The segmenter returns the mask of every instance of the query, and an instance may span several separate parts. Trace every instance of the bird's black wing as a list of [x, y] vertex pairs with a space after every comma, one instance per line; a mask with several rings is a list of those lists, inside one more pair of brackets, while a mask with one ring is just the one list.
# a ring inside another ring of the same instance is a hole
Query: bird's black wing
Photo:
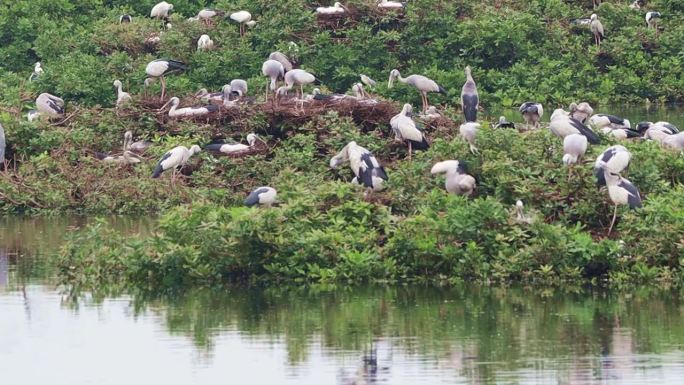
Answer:
[[679, 129], [675, 126], [674, 125], [669, 123], [666, 123], [661, 125], [669, 129], [672, 133], [672, 134], [676, 134], [679, 133]]
[[479, 99], [478, 95], [474, 94], [468, 95], [462, 95], [462, 102], [463, 112], [467, 123], [468, 122], [476, 122], [477, 118], [477, 108], [479, 103]]
[[175, 72], [177, 72], [187, 70], [187, 65], [183, 62], [171, 59], [162, 59], [168, 63], [168, 67], [164, 74], [165, 75]]
[[619, 187], [623, 188], [629, 192], [628, 199], [629, 208], [633, 209], [642, 207], [641, 199], [640, 194], [636, 186], [631, 183], [625, 179], [622, 179], [618, 184]]
[[258, 188], [249, 194], [247, 198], [245, 199], [244, 204], [247, 206], [253, 206], [259, 203], [259, 196], [264, 193], [268, 192], [268, 188]]
[[624, 129], [627, 138], [633, 138], [640, 137], [642, 136], [640, 132], [630, 129]]
[[569, 118], [571, 125], [578, 130], [580, 134], [584, 135], [591, 144], [600, 144], [600, 139], [596, 133], [595, 133], [589, 128], [583, 124], [578, 120], [573, 118]]
[[624, 123], [624, 119], [618, 117], [613, 115], [602, 114], [598, 114], [599, 116], [603, 116], [607, 117], [612, 124], [622, 124]]
[[48, 106], [55, 111], [60, 114], [64, 113], [64, 109], [63, 107], [56, 103], [51, 99], [47, 101]]

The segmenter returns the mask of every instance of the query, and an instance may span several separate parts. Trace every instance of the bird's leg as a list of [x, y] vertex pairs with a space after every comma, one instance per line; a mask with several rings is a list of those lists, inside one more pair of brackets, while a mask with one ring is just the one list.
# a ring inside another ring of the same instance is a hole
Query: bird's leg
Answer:
[[423, 93], [423, 113], [426, 113], [428, 108], [429, 103], [428, 101], [427, 94], [425, 93]]
[[268, 95], [269, 91], [268, 93], [270, 86], [270, 82], [267, 82], [265, 97], [265, 102], [268, 102]]
[[161, 85], [161, 101], [163, 101], [165, 96], [165, 94], [166, 82], [164, 77], [161, 77], [160, 81]]
[[615, 205], [614, 214], [608, 231], [607, 236], [610, 236], [611, 232], [615, 222], [616, 218], [618, 205], [617, 204]]
[[410, 162], [412, 155], [412, 144], [410, 140], [408, 143], [408, 146], [409, 151], [408, 158]]

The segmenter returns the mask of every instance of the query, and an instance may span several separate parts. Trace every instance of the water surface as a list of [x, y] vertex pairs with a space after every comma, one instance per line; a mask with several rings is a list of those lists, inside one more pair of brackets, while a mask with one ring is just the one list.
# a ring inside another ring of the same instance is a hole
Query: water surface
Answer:
[[[4, 383], [11, 384], [216, 384], [237, 383], [274, 384], [681, 384], [684, 377], [684, 308], [679, 293], [644, 288], [624, 293], [585, 289], [547, 290], [535, 288], [507, 288], [392, 286], [305, 288], [254, 288], [238, 287], [216, 290], [195, 290], [179, 295], [161, 297], [129, 293], [110, 296], [87, 292], [71, 298], [55, 282], [47, 260], [59, 245], [62, 233], [75, 223], [73, 219], [44, 220], [13, 220], [1, 221], [0, 232], [0, 371]], [[120, 221], [113, 225], [123, 231], [146, 231], [147, 226], [138, 221]]]

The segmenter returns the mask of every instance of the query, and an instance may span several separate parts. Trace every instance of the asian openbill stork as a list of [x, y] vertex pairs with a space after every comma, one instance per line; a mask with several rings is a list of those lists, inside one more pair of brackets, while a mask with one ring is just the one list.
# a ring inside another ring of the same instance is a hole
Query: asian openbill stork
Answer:
[[163, 100], [165, 95], [166, 85], [165, 76], [186, 70], [187, 66], [183, 62], [170, 59], [157, 59], [148, 63], [145, 70], [148, 77], [145, 82], [147, 87], [151, 83], [152, 79], [160, 79], [161, 83], [161, 100]]
[[613, 217], [607, 235], [610, 235], [616, 219], [617, 213], [617, 209], [619, 205], [629, 205], [630, 209], [634, 209], [642, 207], [642, 203], [639, 191], [636, 186], [629, 181], [610, 169], [605, 162], [600, 161], [598, 165], [603, 171], [606, 184], [608, 188], [609, 198], [615, 207]]
[[267, 186], [262, 186], [264, 187], [259, 187], [252, 191], [244, 201], [244, 205], [250, 207], [257, 205], [257, 204], [264, 207], [271, 207], [276, 201], [277, 196], [277, 192], [274, 188]]
[[392, 88], [395, 80], [397, 80], [403, 83], [408, 84], [416, 88], [420, 92], [423, 106], [423, 113], [427, 110], [429, 104], [427, 96], [428, 92], [446, 93], [446, 90], [440, 86], [434, 81], [422, 75], [411, 75], [405, 78], [402, 77], [398, 69], [393, 69], [390, 73], [388, 84], [388, 88]]
[[541, 103], [533, 102], [525, 102], [520, 106], [519, 111], [522, 115], [528, 127], [531, 125], [534, 128], [539, 128], [540, 120], [543, 116], [543, 107]]
[[200, 146], [194, 145], [189, 149], [184, 146], [177, 146], [164, 154], [157, 164], [152, 175], [152, 178], [159, 178], [163, 172], [169, 169], [173, 169], [172, 178], [174, 182], [177, 169], [178, 169], [185, 165], [191, 156], [200, 152], [201, 151]]
[[476, 184], [475, 178], [467, 174], [464, 163], [454, 160], [448, 160], [435, 163], [431, 169], [431, 175], [446, 173], [445, 188], [449, 193], [461, 195], [470, 196], [475, 188]]
[[472, 76], [470, 66], [466, 66], [465, 70], [466, 80], [462, 88], [461, 97], [461, 106], [466, 122], [475, 122], [477, 119], [477, 113], [479, 105], [479, 97], [476, 85]]
[[358, 145], [355, 141], [351, 141], [336, 155], [330, 161], [330, 167], [334, 169], [338, 167], [345, 162], [349, 160], [351, 169], [355, 176], [351, 183], [361, 184], [371, 191], [379, 191], [383, 189], [384, 182], [388, 180], [387, 174], [376, 158], [368, 150], [363, 147]]

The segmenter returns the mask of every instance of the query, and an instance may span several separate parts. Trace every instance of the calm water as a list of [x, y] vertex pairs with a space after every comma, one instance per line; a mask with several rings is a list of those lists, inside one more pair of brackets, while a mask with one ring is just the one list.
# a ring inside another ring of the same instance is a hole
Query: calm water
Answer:
[[[88, 294], [69, 299], [51, 280], [52, 271], [46, 261], [58, 246], [64, 230], [82, 225], [84, 220], [0, 220], [0, 371], [3, 384], [159, 384], [172, 385], [244, 383], [263, 384], [681, 384], [684, 378], [684, 306], [680, 294], [646, 289], [621, 294], [604, 291], [479, 288], [381, 287], [306, 289], [262, 289], [198, 290], [174, 297], [149, 298], [127, 295], [111, 298]], [[146, 231], [147, 221], [117, 220], [112, 223], [123, 231]]]

